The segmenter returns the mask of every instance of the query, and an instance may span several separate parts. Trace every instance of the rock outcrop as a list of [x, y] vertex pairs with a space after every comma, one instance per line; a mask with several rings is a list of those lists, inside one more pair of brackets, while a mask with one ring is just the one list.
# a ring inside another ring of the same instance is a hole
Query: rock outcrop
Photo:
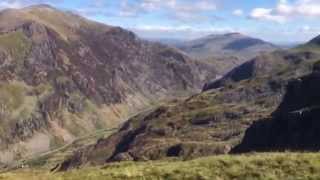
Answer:
[[287, 88], [287, 92], [279, 108], [273, 113], [271, 118], [264, 119], [256, 122], [246, 131], [246, 134], [241, 144], [234, 148], [233, 152], [268, 151], [320, 151], [320, 145], [319, 141], [320, 135], [320, 123], [319, 119], [320, 115], [320, 71], [316, 70], [311, 74], [294, 80], [290, 82]]
[[[262, 54], [247, 62], [235, 68], [221, 78], [205, 84], [202, 91], [207, 91], [212, 89], [216, 89], [221, 87], [245, 80], [252, 79], [262, 78], [268, 76], [273, 76], [275, 80], [279, 76], [283, 76], [286, 78], [292, 78], [301, 76], [307, 73], [311, 72], [310, 65], [312, 68], [312, 63], [318, 60], [319, 54], [317, 51], [302, 48], [300, 49], [295, 49], [283, 51], [276, 51], [272, 53], [266, 54]], [[296, 71], [293, 71], [295, 67]]]

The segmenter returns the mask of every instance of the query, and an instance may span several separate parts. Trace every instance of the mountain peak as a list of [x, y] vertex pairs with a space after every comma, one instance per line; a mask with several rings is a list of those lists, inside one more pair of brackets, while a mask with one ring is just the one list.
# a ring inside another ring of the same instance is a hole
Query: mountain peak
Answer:
[[36, 4], [38, 5], [33, 5], [23, 8], [26, 9], [30, 9], [28, 10], [33, 9], [50, 9], [54, 10], [52, 9], [56, 10], [56, 8], [48, 4]]
[[314, 38], [310, 41], [309, 42], [308, 44], [311, 44], [320, 45], [320, 35]]
[[0, 28], [4, 31], [10, 31], [18, 28], [22, 25], [31, 22], [37, 23], [42, 25], [49, 29], [53, 30], [60, 35], [62, 39], [66, 40], [70, 39], [74, 39], [78, 37], [77, 31], [83, 31], [87, 28], [97, 29], [105, 30], [106, 25], [102, 25], [99, 23], [88, 20], [82, 17], [66, 11], [58, 9], [50, 5], [46, 4], [40, 4], [26, 7], [19, 9], [8, 9], [0, 12]]
[[225, 36], [244, 36], [244, 35], [238, 32], [231, 32], [233, 33], [227, 33], [223, 35]]
[[272, 44], [265, 41], [242, 34], [238, 32], [231, 32], [233, 33], [219, 34], [214, 34], [190, 41], [182, 43], [180, 45], [176, 45], [179, 49], [185, 52], [189, 55], [194, 58], [212, 62], [221, 70], [221, 75], [233, 69], [238, 65], [242, 64], [248, 60], [255, 57], [263, 52], [271, 52], [279, 48]]
[[233, 33], [218, 34], [211, 34], [205, 37], [202, 38], [206, 39], [216, 38], [225, 37], [242, 37], [246, 36], [242, 34], [237, 32], [231, 32]]

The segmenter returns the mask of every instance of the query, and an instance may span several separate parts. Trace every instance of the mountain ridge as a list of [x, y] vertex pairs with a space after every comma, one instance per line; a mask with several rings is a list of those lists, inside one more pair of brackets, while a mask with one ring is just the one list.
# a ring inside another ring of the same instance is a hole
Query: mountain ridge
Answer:
[[[1, 120], [0, 136], [3, 141], [0, 142], [0, 162], [10, 162], [25, 156], [46, 151], [72, 141], [76, 137], [95, 130], [117, 126], [131, 114], [146, 106], [162, 99], [174, 97], [178, 94], [191, 94], [200, 91], [203, 82], [209, 78], [216, 77], [214, 67], [194, 60], [174, 49], [160, 44], [147, 42], [138, 38], [135, 34], [119, 27], [114, 27], [91, 21], [76, 15], [47, 6], [40, 5], [19, 9], [4, 10], [0, 12], [0, 95]], [[39, 146], [33, 145], [37, 142]]]
[[320, 89], [319, 85], [320, 77], [318, 70], [315, 70], [313, 73], [291, 81], [288, 85], [286, 95], [276, 111], [273, 112], [270, 118], [260, 120], [256, 122], [247, 129], [245, 136], [242, 142], [232, 150], [234, 153], [253, 152], [251, 151], [260, 152], [266, 152], [275, 151], [279, 152], [288, 151], [319, 151], [320, 146], [317, 140], [319, 136], [319, 127], [318, 118], [320, 113], [319, 106], [320, 99], [318, 93]]
[[219, 34], [213, 34], [209, 35], [196, 39], [188, 41], [180, 42], [173, 44], [168, 44], [176, 47], [192, 57], [201, 61], [211, 63], [216, 66], [220, 74], [222, 75], [226, 73], [235, 67], [255, 57], [262, 53], [266, 53], [274, 51], [280, 49], [280, 47], [268, 42], [262, 40], [257, 38], [250, 37], [240, 33], [234, 32], [235, 33]]

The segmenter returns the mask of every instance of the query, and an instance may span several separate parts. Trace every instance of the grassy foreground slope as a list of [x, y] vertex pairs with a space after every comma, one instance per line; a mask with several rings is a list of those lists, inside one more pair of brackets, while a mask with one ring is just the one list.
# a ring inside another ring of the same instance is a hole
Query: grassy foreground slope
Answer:
[[131, 162], [113, 163], [102, 167], [88, 168], [79, 170], [75, 170], [62, 173], [50, 173], [46, 171], [36, 170], [23, 170], [0, 174], [0, 179], [18, 180], [22, 179], [27, 180], [31, 179], [34, 180], [79, 179], [83, 180], [90, 179], [161, 179], [206, 179], [210, 180], [215, 179], [219, 180], [222, 179], [320, 179], [320, 154], [316, 153], [267, 153], [265, 154], [235, 155], [224, 155], [204, 158], [187, 161], [171, 161], [167, 162], [163, 161], [143, 162]]

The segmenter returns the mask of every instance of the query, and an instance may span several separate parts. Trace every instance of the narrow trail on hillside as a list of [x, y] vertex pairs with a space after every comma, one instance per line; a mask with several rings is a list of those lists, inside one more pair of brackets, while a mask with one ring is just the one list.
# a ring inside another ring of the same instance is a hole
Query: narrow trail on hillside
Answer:
[[[123, 124], [129, 120], [142, 113], [146, 113], [153, 110], [156, 106], [152, 106], [152, 107], [147, 108], [136, 113], [132, 115], [127, 118], [124, 118], [127, 120], [121, 121], [122, 123], [120, 123], [118, 127], [116, 127], [105, 129], [98, 130], [92, 133], [76, 138], [70, 142], [65, 144], [62, 146], [52, 150], [36, 155], [32, 155], [21, 160], [20, 160], [8, 165], [4, 169], [0, 170], [0, 174], [23, 168], [28, 168], [30, 167], [30, 163], [34, 160], [49, 157], [59, 153], [63, 151], [66, 155], [69, 151], [70, 154], [79, 148], [72, 148], [73, 146], [77, 146], [78, 143], [81, 144], [81, 141], [85, 141], [91, 139], [93, 139], [93, 141], [97, 141], [99, 138], [99, 136], [105, 136], [105, 135], [109, 136], [120, 129], [123, 125]], [[87, 144], [82, 144], [81, 148], [82, 147], [91, 144], [89, 143]]]

